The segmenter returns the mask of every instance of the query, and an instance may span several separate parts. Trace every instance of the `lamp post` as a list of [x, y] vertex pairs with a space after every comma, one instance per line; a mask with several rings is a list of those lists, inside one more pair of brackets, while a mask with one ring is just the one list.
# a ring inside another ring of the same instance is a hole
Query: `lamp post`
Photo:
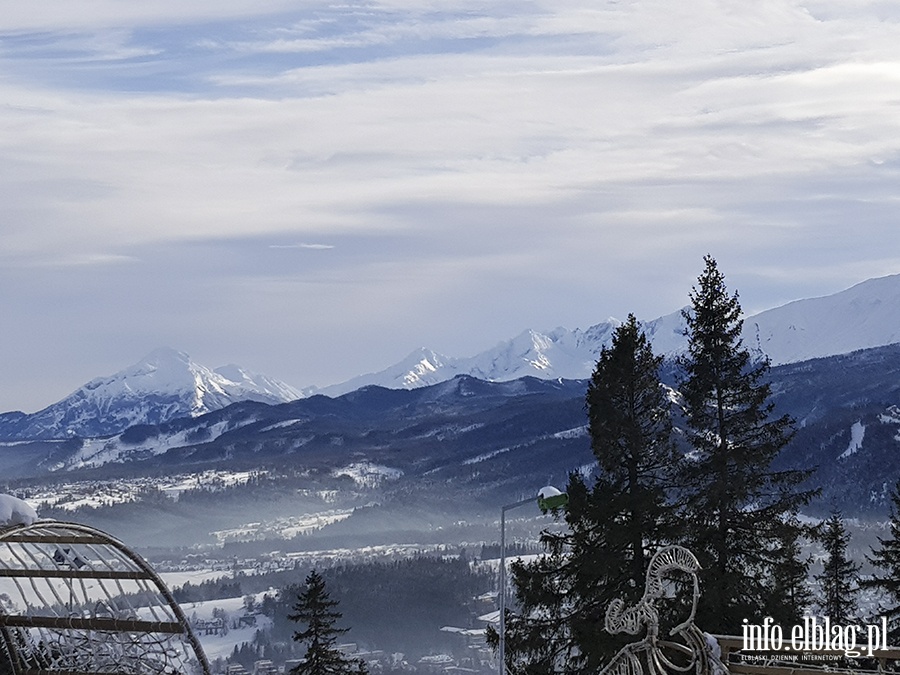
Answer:
[[[505, 618], [506, 602], [506, 544], [505, 533], [506, 511], [535, 502], [535, 498], [530, 498], [506, 505], [501, 508], [501, 551], [500, 574], [499, 609], [499, 675], [505, 675], [505, 630], [506, 622]], [[539, 491], [536, 500], [538, 506], [542, 513], [565, 506], [568, 500], [568, 495], [551, 486], [546, 486]]]

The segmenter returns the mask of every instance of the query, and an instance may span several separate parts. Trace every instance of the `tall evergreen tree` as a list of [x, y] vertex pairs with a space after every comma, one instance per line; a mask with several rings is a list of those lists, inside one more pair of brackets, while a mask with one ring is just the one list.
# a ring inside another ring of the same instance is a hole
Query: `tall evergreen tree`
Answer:
[[647, 558], [653, 549], [671, 540], [674, 517], [669, 491], [679, 458], [671, 440], [670, 402], [658, 376], [661, 358], [654, 355], [647, 339], [633, 315], [614, 332], [610, 346], [602, 350], [585, 397], [591, 443], [598, 465], [598, 476], [591, 487], [579, 474], [571, 475], [567, 489], [569, 499], [565, 515], [568, 532], [543, 536], [549, 554], [530, 564], [512, 567], [520, 613], [508, 621], [506, 647], [511, 664], [531, 673], [598, 671], [621, 644], [621, 639], [607, 635], [602, 625], [606, 608], [617, 597], [630, 604], [643, 594]]
[[873, 574], [870, 578], [862, 580], [860, 585], [865, 588], [874, 588], [882, 591], [884, 598], [880, 610], [888, 618], [889, 636], [893, 642], [900, 640], [900, 482], [898, 482], [891, 495], [890, 536], [886, 538], [878, 538], [880, 544], [867, 559], [873, 566], [881, 570], [882, 574]]
[[300, 642], [305, 642], [307, 646], [303, 661], [291, 671], [292, 675], [363, 675], [366, 671], [365, 665], [361, 660], [351, 659], [335, 648], [337, 637], [350, 629], [336, 628], [335, 623], [343, 616], [335, 608], [338, 603], [330, 598], [326, 590], [324, 578], [315, 570], [311, 570], [305, 581], [306, 587], [298, 596], [298, 600], [294, 606], [294, 614], [288, 615], [289, 620], [303, 623], [307, 628], [294, 633], [293, 640]]
[[840, 512], [834, 511], [824, 523], [821, 536], [826, 555], [822, 573], [816, 576], [821, 585], [823, 601], [821, 607], [823, 615], [829, 617], [833, 623], [845, 625], [852, 622], [856, 619], [857, 604], [856, 600], [859, 566], [847, 557], [847, 548], [850, 541], [850, 536], [845, 527], [843, 518]]
[[705, 267], [690, 295], [691, 307], [683, 313], [687, 325], [688, 351], [682, 362], [684, 377], [681, 386], [692, 453], [683, 475], [685, 504], [686, 542], [702, 564], [701, 581], [703, 590], [697, 616], [698, 624], [706, 630], [736, 633], [743, 618], [757, 616], [771, 604], [777, 573], [785, 568], [786, 557], [796, 556], [780, 545], [797, 534], [796, 512], [813, 497], [814, 491], [801, 491], [798, 485], [810, 475], [807, 471], [773, 471], [771, 464], [793, 435], [793, 421], [787, 416], [774, 418], [769, 386], [765, 380], [768, 362], [754, 362], [741, 340], [741, 309], [737, 293], [728, 294], [724, 277], [711, 256], [705, 256]]
[[621, 574], [631, 586], [643, 587], [648, 551], [671, 539], [675, 520], [668, 497], [679, 458], [672, 440], [671, 403], [658, 375], [664, 357], [654, 355], [648, 340], [633, 314], [615, 333], [611, 347], [602, 351], [589, 385], [586, 400], [592, 449], [599, 465], [600, 477], [593, 491], [600, 498], [608, 501], [619, 515], [615, 525], [616, 535], [620, 540], [617, 553], [624, 561]]

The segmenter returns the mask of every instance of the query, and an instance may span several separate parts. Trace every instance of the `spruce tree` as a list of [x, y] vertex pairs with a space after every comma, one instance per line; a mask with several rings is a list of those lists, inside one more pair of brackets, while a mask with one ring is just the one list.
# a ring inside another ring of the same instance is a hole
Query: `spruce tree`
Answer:
[[606, 635], [603, 625], [606, 608], [615, 597], [631, 604], [643, 594], [647, 559], [658, 546], [671, 541], [674, 513], [669, 491], [679, 458], [671, 440], [670, 402], [658, 376], [662, 357], [655, 356], [635, 317], [631, 315], [614, 333], [610, 346], [603, 349], [592, 376], [586, 396], [591, 445], [598, 464], [598, 475], [590, 487], [580, 474], [570, 476], [565, 519], [569, 531], [542, 536], [549, 554], [529, 564], [514, 565], [512, 573], [521, 612], [508, 621], [506, 647], [511, 665], [532, 673], [599, 670], [622, 644], [622, 638]]
[[600, 477], [593, 492], [620, 514], [615, 526], [624, 563], [623, 574], [631, 585], [643, 588], [647, 559], [656, 547], [670, 539], [675, 520], [668, 499], [679, 457], [671, 438], [672, 427], [668, 394], [658, 378], [663, 357], [654, 355], [648, 340], [633, 314], [615, 332], [611, 348], [603, 350], [591, 378], [586, 399], [592, 450], [598, 462]]
[[697, 624], [710, 632], [737, 633], [743, 618], [758, 616], [772, 605], [776, 576], [797, 554], [782, 547], [783, 542], [797, 536], [799, 529], [796, 518], [797, 511], [816, 493], [798, 489], [810, 471], [773, 471], [772, 463], [793, 435], [793, 422], [788, 416], [774, 417], [767, 379], [768, 361], [754, 361], [741, 340], [741, 309], [737, 293], [730, 295], [714, 258], [705, 256], [705, 267], [690, 295], [691, 307], [683, 312], [687, 327], [688, 351], [681, 363], [685, 375], [680, 385], [692, 449], [683, 476], [686, 532], [685, 543], [700, 559], [702, 593], [697, 615]]
[[306, 629], [294, 632], [293, 640], [306, 643], [306, 651], [302, 662], [290, 671], [294, 675], [336, 675], [363, 674], [367, 671], [362, 661], [349, 658], [335, 648], [336, 638], [349, 630], [345, 628], [336, 628], [335, 623], [343, 616], [335, 609], [338, 603], [330, 598], [323, 577], [313, 569], [305, 579], [306, 588], [298, 595], [298, 599], [293, 608], [295, 614], [288, 615], [288, 619], [305, 624]]
[[834, 511], [828, 519], [824, 522], [821, 537], [826, 556], [822, 573], [815, 577], [821, 585], [822, 597], [821, 609], [824, 616], [830, 617], [832, 623], [845, 625], [856, 620], [857, 604], [856, 600], [859, 566], [847, 557], [847, 548], [851, 538], [847, 532], [840, 512]]
[[865, 588], [879, 589], [884, 595], [880, 610], [888, 619], [889, 638], [896, 643], [900, 638], [900, 482], [898, 482], [891, 495], [890, 530], [890, 538], [878, 538], [880, 546], [872, 551], [872, 555], [867, 557], [868, 561], [882, 572], [862, 581], [860, 585]]

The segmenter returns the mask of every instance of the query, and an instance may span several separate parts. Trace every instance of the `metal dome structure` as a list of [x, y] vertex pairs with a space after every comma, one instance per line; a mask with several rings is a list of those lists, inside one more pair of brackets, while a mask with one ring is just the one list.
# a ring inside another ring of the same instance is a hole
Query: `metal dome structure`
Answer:
[[78, 524], [41, 520], [31, 524], [0, 528], [0, 652], [0, 671], [20, 675], [92, 675], [96, 674], [147, 675], [209, 675], [209, 666], [201, 646], [172, 595], [148, 563], [121, 542], [96, 529]]

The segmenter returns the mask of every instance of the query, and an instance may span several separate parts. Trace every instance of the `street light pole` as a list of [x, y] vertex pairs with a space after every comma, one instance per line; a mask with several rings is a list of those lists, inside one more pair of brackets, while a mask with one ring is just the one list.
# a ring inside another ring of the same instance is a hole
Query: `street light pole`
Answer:
[[506, 512], [515, 508], [531, 503], [536, 503], [542, 512], [546, 513], [551, 510], [565, 506], [568, 499], [567, 495], [552, 487], [548, 486], [541, 489], [537, 496], [506, 505], [501, 508], [501, 549], [499, 603], [499, 633], [498, 648], [499, 656], [499, 675], [505, 675], [505, 633], [506, 621], [505, 617], [506, 603], [506, 543], [505, 532]]
[[501, 550], [500, 573], [499, 606], [499, 675], [505, 675], [505, 635], [506, 585], [506, 549], [505, 532], [506, 512], [512, 509], [534, 502], [535, 498], [529, 498], [514, 503], [503, 506], [501, 510]]

